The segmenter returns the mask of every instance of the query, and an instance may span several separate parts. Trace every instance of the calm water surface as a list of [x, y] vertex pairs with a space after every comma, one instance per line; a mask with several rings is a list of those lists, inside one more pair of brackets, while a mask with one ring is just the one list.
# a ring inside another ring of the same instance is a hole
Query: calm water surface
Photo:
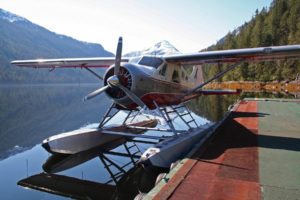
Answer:
[[[0, 199], [65, 199], [65, 197], [60, 196], [25, 188], [17, 185], [20, 180], [43, 172], [42, 166], [50, 155], [40, 145], [43, 139], [62, 132], [78, 129], [87, 125], [95, 127], [112, 101], [105, 95], [101, 95], [94, 99], [84, 102], [82, 100], [85, 95], [99, 87], [98, 85], [82, 85], [37, 85], [15, 86], [0, 86], [0, 195]], [[206, 121], [217, 121], [222, 118], [229, 105], [233, 104], [240, 96], [224, 96], [222, 97], [212, 96], [200, 98], [187, 103], [188, 107], [197, 115], [197, 120], [200, 124]], [[106, 183], [110, 178], [108, 172], [104, 170], [103, 165], [96, 156], [88, 161], [73, 168], [58, 173], [57, 174], [82, 180], [87, 180], [99, 183]], [[117, 163], [121, 164], [127, 162], [122, 158], [116, 156], [111, 158]], [[131, 198], [133, 194], [118, 197], [121, 199]], [[151, 183], [143, 187], [148, 190], [152, 187]], [[140, 150], [144, 150], [150, 145], [142, 145]], [[261, 96], [274, 97], [274, 94], [265, 94]], [[278, 93], [276, 97], [282, 97]], [[134, 193], [138, 191], [126, 191]]]

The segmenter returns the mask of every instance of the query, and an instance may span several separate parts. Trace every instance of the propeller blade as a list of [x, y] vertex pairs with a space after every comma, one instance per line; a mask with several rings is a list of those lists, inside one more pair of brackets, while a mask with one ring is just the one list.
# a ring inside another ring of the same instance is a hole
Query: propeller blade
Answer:
[[110, 87], [107, 85], [105, 86], [100, 88], [96, 90], [91, 93], [90, 93], [86, 96], [84, 97], [84, 101], [88, 100], [95, 97], [103, 92]]
[[125, 87], [123, 85], [119, 84], [117, 85], [115, 85], [125, 92], [128, 97], [139, 106], [142, 108], [146, 108], [147, 106], [142, 102], [140, 98], [135, 95], [135, 94]]
[[119, 73], [121, 60], [122, 54], [122, 37], [119, 37], [119, 39], [117, 47], [116, 55], [115, 60], [114, 75], [118, 75]]

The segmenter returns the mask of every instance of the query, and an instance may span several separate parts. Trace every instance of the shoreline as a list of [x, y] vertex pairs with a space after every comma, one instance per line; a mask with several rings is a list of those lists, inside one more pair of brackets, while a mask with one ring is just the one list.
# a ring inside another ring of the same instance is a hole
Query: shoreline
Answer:
[[3, 83], [5, 84], [0, 83], [0, 88], [11, 87], [35, 87], [46, 86], [50, 87], [65, 86], [97, 86], [102, 85], [102, 83], [98, 84], [100, 83]]
[[249, 81], [238, 81], [220, 82], [216, 82], [208, 84], [205, 88], [210, 89], [230, 89], [235, 90], [239, 89], [243, 91], [254, 92], [265, 92], [263, 91], [269, 92], [267, 91], [276, 92], [284, 92], [299, 93], [300, 91], [300, 81], [298, 80], [296, 81], [286, 82], [269, 82]]

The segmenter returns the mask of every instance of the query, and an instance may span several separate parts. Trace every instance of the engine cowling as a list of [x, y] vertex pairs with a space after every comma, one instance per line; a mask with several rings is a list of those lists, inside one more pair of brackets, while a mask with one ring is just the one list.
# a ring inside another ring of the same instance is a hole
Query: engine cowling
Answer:
[[[128, 69], [124, 68], [126, 67], [121, 66], [119, 72], [118, 77], [121, 84], [125, 87], [130, 90], [132, 89], [132, 76]], [[121, 89], [120, 89], [116, 87], [110, 87], [105, 91], [111, 98], [116, 99], [121, 99], [127, 96], [126, 95]], [[107, 82], [108, 78], [114, 75], [114, 67], [110, 68], [110, 70], [109, 68], [104, 77], [104, 85], [105, 85], [109, 84]]]

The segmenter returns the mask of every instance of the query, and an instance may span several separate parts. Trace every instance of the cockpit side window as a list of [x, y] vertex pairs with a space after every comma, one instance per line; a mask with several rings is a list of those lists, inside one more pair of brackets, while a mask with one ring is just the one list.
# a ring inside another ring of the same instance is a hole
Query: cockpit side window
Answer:
[[198, 73], [198, 69], [197, 67], [196, 72], [194, 78], [197, 79]]
[[165, 76], [166, 75], [167, 65], [168, 64], [164, 64], [162, 68], [160, 69], [159, 73], [161, 76]]
[[179, 83], [179, 75], [177, 70], [174, 70], [172, 76], [172, 81], [178, 83]]

